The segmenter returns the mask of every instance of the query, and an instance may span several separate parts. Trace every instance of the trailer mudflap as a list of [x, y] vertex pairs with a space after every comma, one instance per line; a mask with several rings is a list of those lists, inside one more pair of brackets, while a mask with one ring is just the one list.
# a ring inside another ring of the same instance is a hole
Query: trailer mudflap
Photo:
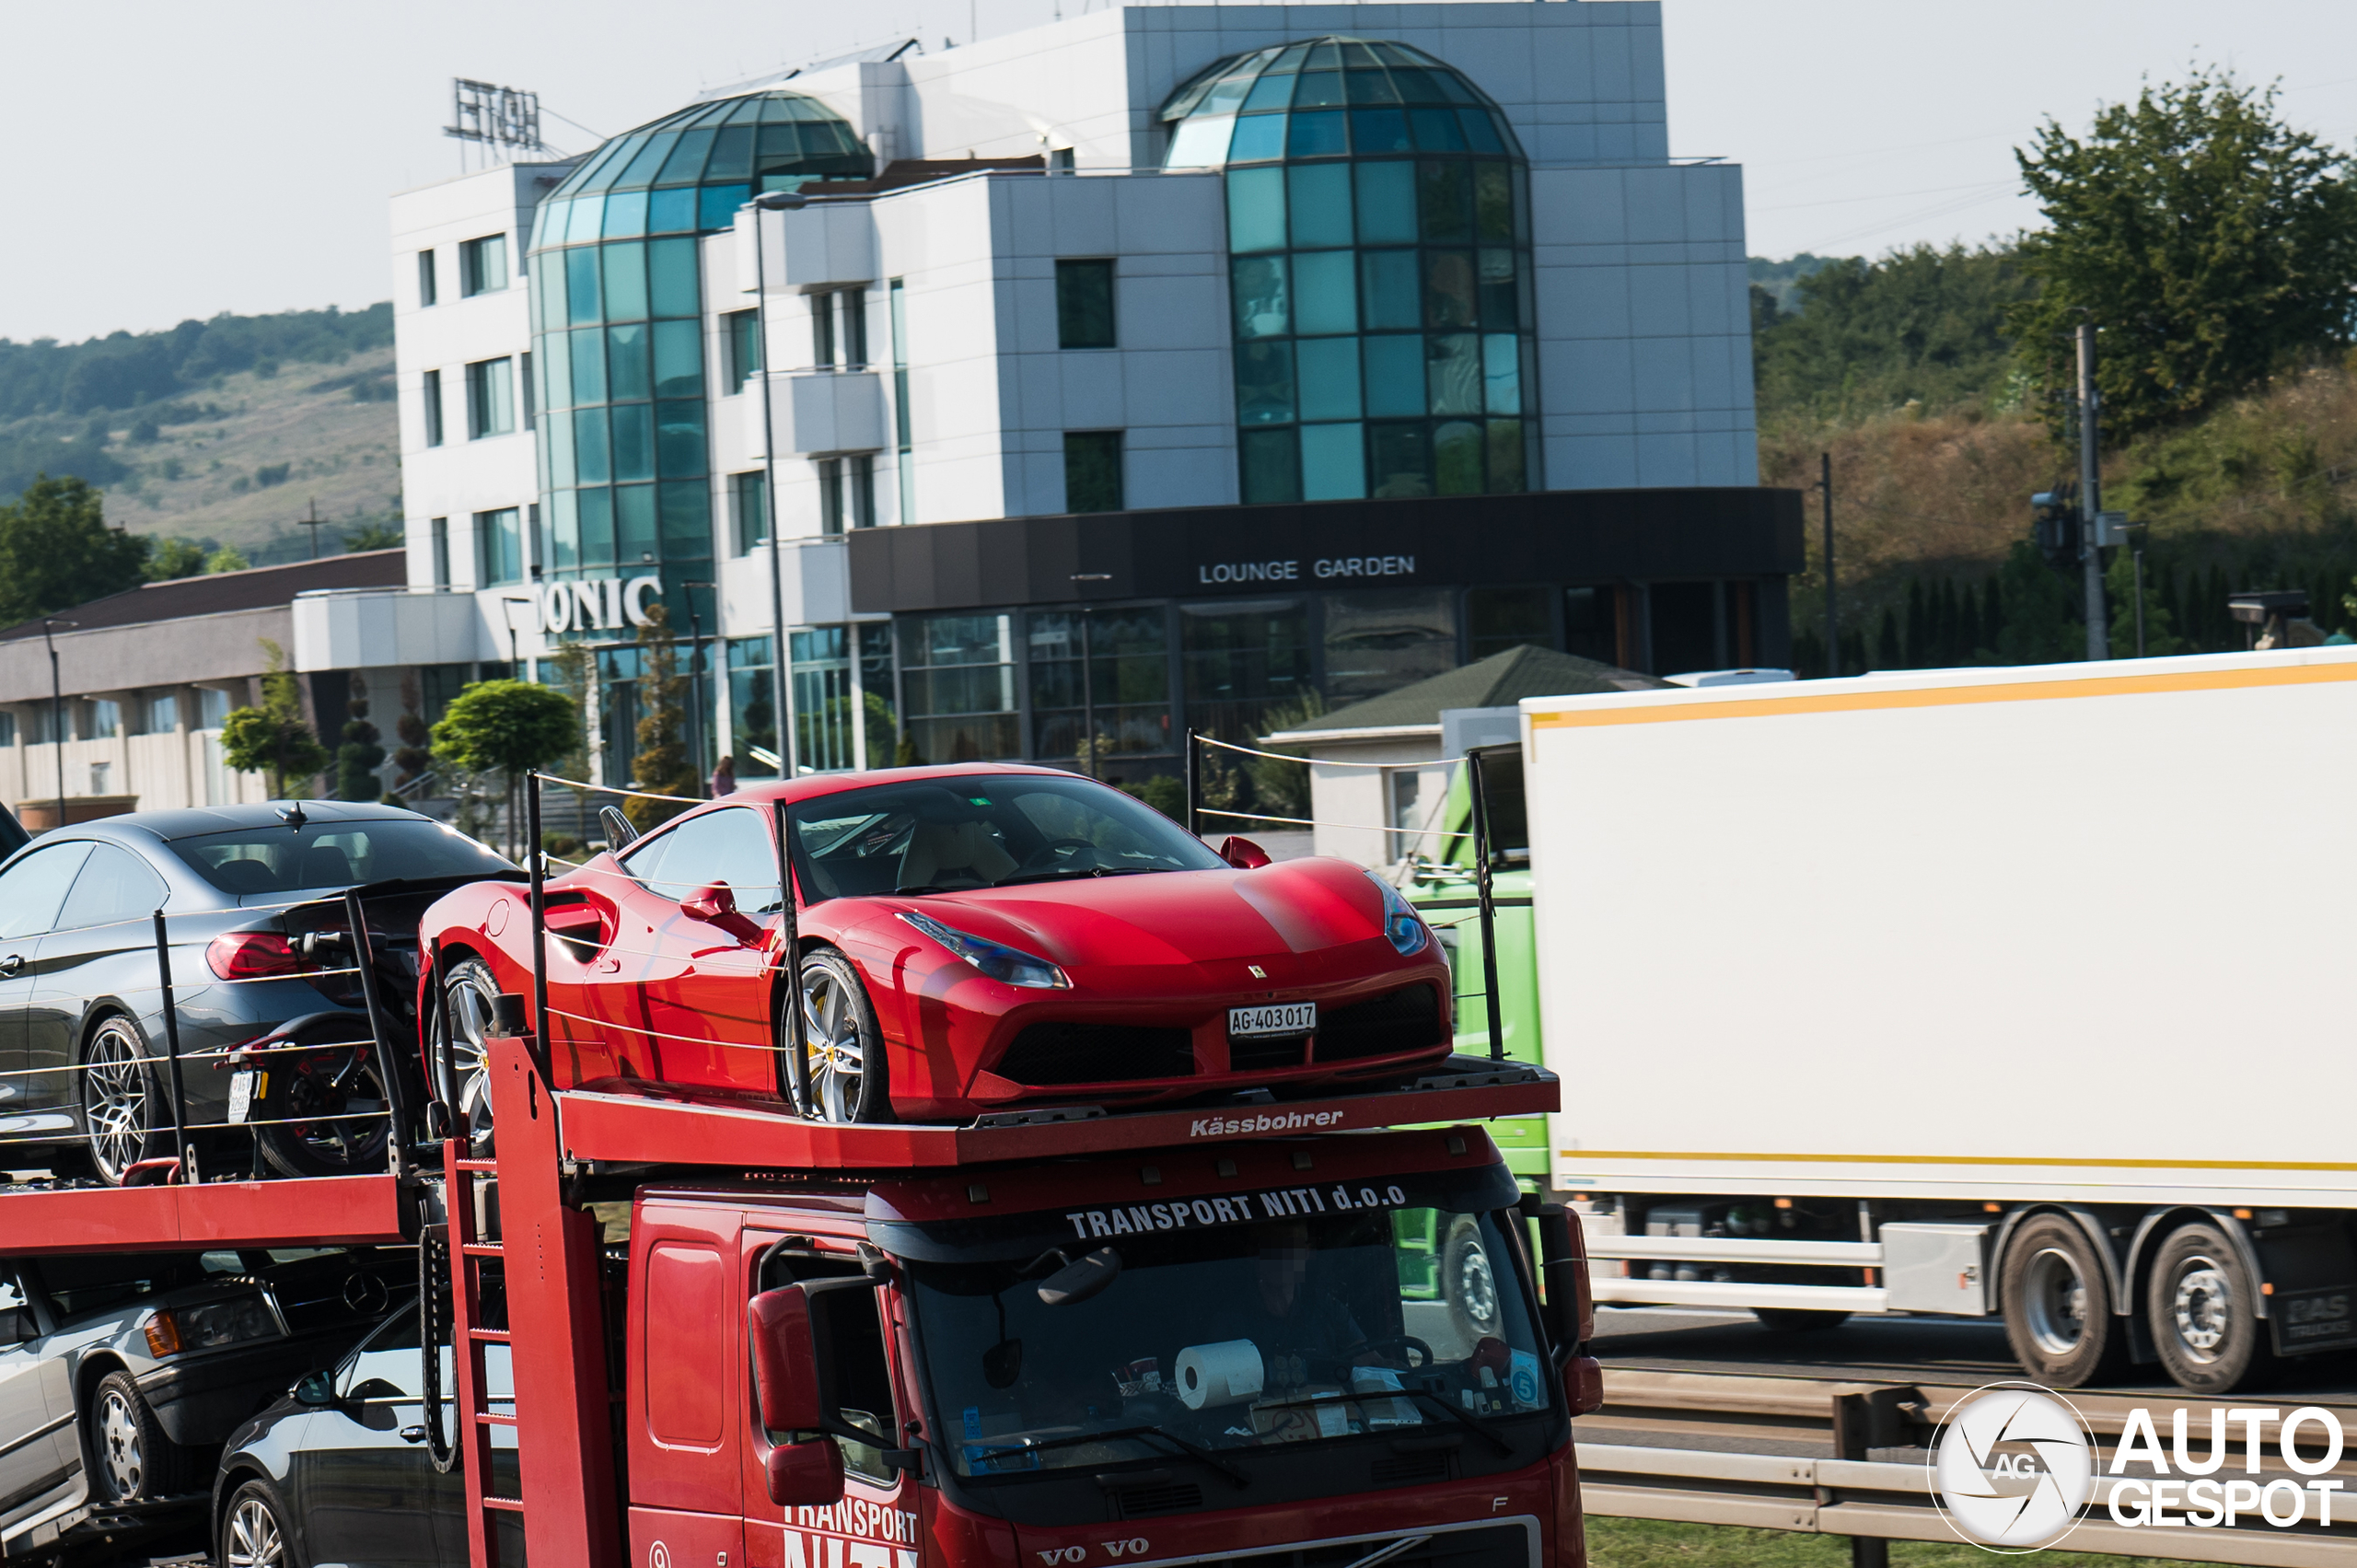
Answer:
[[2347, 1230], [2337, 1223], [2258, 1228], [2251, 1233], [2268, 1295], [2268, 1322], [2278, 1355], [2301, 1355], [2357, 1346], [2357, 1252], [2352, 1252]]

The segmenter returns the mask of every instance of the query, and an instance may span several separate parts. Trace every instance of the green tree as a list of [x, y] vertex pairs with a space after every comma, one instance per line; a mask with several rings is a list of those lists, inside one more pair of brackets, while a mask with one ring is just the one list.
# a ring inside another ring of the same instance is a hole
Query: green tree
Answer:
[[369, 689], [364, 676], [356, 670], [350, 675], [347, 719], [341, 731], [341, 744], [337, 752], [339, 798], [350, 801], [376, 801], [384, 793], [375, 770], [384, 762], [387, 754], [378, 729], [369, 722]]
[[522, 848], [520, 797], [527, 774], [564, 757], [578, 741], [579, 708], [569, 696], [549, 686], [509, 679], [476, 682], [467, 686], [432, 729], [435, 756], [463, 773], [500, 772], [504, 776], [510, 854], [520, 858]]
[[2050, 566], [2033, 542], [2017, 540], [2001, 568], [1997, 581], [2003, 613], [1992, 650], [1999, 664], [2009, 665], [2078, 661], [2085, 656], [2085, 636], [2075, 577], [2068, 582]]
[[143, 574], [147, 581], [157, 582], [184, 578], [203, 574], [205, 570], [206, 552], [203, 546], [187, 539], [168, 536], [153, 540]]
[[2025, 368], [2046, 388], [2049, 416], [2060, 435], [2074, 420], [2075, 327], [2087, 320], [2100, 328], [2098, 377], [2106, 438], [2115, 441], [2197, 414], [2253, 386], [2304, 352], [2337, 348], [2349, 342], [2351, 286], [2357, 284], [2357, 195], [2347, 157], [2277, 118], [2275, 89], [2253, 90], [2224, 73], [2199, 72], [2183, 83], [2144, 88], [2134, 104], [2106, 105], [2083, 140], [2049, 120], [2016, 162], [2050, 226], [2022, 239], [2023, 266], [2041, 288], [2007, 316]]
[[[633, 763], [633, 787], [665, 796], [691, 797], [702, 795], [700, 782], [689, 759], [683, 737], [688, 680], [679, 673], [677, 643], [669, 629], [668, 609], [659, 605], [650, 608], [638, 633], [642, 672], [637, 683], [640, 715], [634, 735], [638, 749]], [[678, 801], [633, 796], [624, 807], [625, 816], [643, 831], [685, 810]]]
[[1792, 285], [1799, 308], [1784, 313], [1759, 285], [1753, 285], [1755, 378], [1761, 414], [1799, 413], [1827, 418], [1879, 412], [1916, 401], [1932, 410], [1993, 399], [2012, 366], [2012, 344], [2004, 326], [2007, 310], [2030, 295], [2034, 285], [2011, 249], [1917, 246], [1872, 261], [1854, 258], [1828, 261]]
[[405, 544], [405, 535], [399, 524], [376, 520], [362, 524], [343, 537], [347, 552], [355, 552], [397, 548]]
[[[2107, 602], [2110, 609], [2109, 646], [2113, 657], [2135, 657], [2137, 648], [2136, 577], [2132, 552], [2119, 548], [2107, 570]], [[2156, 576], [2149, 563], [2143, 582], [2145, 656], [2161, 656], [2190, 651], [2184, 640], [2175, 634], [2173, 620]]]
[[268, 775], [273, 798], [287, 797], [289, 784], [308, 782], [326, 765], [330, 757], [304, 717], [299, 678], [288, 668], [284, 650], [274, 640], [258, 639], [267, 660], [261, 705], [235, 708], [225, 718], [222, 734], [225, 759], [238, 772], [261, 772]]
[[247, 557], [234, 547], [226, 545], [216, 548], [205, 560], [203, 570], [209, 574], [249, 570], [250, 565]]
[[43, 474], [13, 504], [0, 505], [0, 624], [22, 621], [135, 587], [141, 583], [149, 548], [147, 540], [105, 525], [101, 492], [80, 478], [52, 479]]

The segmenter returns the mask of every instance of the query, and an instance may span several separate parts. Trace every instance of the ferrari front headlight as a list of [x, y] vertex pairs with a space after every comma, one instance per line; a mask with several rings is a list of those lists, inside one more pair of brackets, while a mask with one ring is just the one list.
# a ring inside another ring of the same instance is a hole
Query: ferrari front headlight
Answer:
[[992, 980], [1017, 987], [1046, 989], [1069, 989], [1072, 981], [1056, 964], [1030, 953], [955, 929], [920, 913], [902, 912], [899, 917]]

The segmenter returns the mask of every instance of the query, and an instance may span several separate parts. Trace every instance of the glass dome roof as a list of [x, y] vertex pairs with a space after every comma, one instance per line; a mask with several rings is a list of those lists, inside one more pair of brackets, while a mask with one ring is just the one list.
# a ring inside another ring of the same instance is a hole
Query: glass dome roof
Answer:
[[869, 178], [874, 159], [847, 122], [815, 98], [789, 91], [771, 90], [690, 107], [613, 138], [593, 152], [541, 205], [531, 248], [627, 235], [726, 228], [737, 208], [756, 192], [794, 189], [811, 180]]
[[1392, 41], [1330, 36], [1259, 50], [1217, 62], [1177, 90], [1157, 115], [1172, 130], [1165, 168], [1216, 168], [1230, 164], [1329, 157], [1452, 154], [1522, 157], [1522, 151], [1503, 112], [1458, 71], [1420, 50]]

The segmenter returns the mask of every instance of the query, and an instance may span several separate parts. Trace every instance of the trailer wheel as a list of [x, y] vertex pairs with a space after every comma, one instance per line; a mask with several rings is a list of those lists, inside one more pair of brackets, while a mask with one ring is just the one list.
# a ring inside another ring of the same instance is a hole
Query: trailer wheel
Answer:
[[1460, 1337], [1469, 1346], [1482, 1337], [1498, 1335], [1503, 1319], [1501, 1297], [1488, 1255], [1481, 1243], [1478, 1223], [1470, 1216], [1459, 1216], [1451, 1225], [1442, 1247], [1441, 1283], [1452, 1320]]
[[2025, 1222], [2007, 1248], [1999, 1294], [2010, 1348], [2033, 1380], [2059, 1388], [2081, 1386], [2120, 1368], [2127, 1355], [2126, 1336], [2115, 1315], [2106, 1263], [2082, 1228], [2065, 1215], [2043, 1214]]
[[883, 1041], [869, 998], [854, 965], [842, 952], [822, 948], [807, 953], [801, 962], [803, 1053], [785, 1047], [790, 1035], [782, 992], [777, 1036], [781, 1045], [781, 1083], [792, 1083], [806, 1059], [810, 1076], [806, 1094], [821, 1120], [837, 1123], [892, 1121]]
[[2165, 1370], [2181, 1388], [2199, 1395], [2222, 1395], [2259, 1381], [2275, 1359], [2266, 1329], [2257, 1314], [2258, 1288], [2225, 1235], [2212, 1224], [2198, 1223], [2182, 1226], [2168, 1237], [2157, 1255], [2145, 1289], [2148, 1322]]
[[237, 1488], [221, 1522], [218, 1562], [225, 1568], [299, 1568], [287, 1522], [290, 1516], [274, 1490], [265, 1481], [252, 1480]]
[[1780, 1332], [1817, 1331], [1833, 1329], [1846, 1322], [1852, 1314], [1846, 1311], [1820, 1309], [1756, 1307], [1750, 1310], [1764, 1328]]
[[117, 1371], [99, 1380], [85, 1416], [94, 1492], [110, 1502], [145, 1503], [177, 1494], [186, 1486], [186, 1452], [168, 1437], [129, 1374]]

